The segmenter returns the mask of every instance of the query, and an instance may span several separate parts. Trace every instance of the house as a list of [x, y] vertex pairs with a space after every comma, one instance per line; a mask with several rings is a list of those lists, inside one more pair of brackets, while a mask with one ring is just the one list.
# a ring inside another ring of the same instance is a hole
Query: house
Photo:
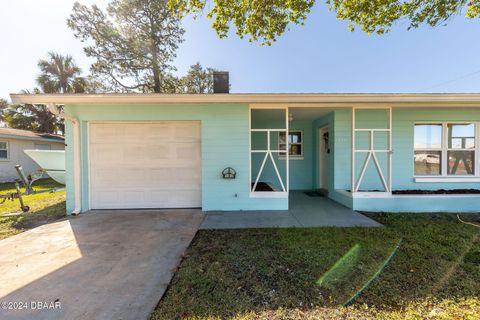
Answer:
[[[212, 94], [198, 95], [140, 94], [66, 95], [11, 95], [13, 103], [46, 103], [51, 111], [66, 118], [67, 164], [67, 207], [70, 212], [82, 212], [95, 209], [162, 208], [198, 207], [205, 211], [226, 210], [285, 210], [289, 208], [289, 193], [294, 190], [319, 190], [328, 197], [355, 210], [409, 212], [468, 212], [480, 210], [480, 169], [479, 165], [480, 137], [480, 94]], [[58, 112], [57, 105], [65, 105], [64, 114]]]
[[25, 173], [28, 174], [36, 171], [40, 168], [33, 160], [24, 153], [24, 150], [32, 149], [47, 150], [63, 150], [65, 145], [63, 137], [59, 135], [43, 133], [36, 133], [31, 131], [7, 128], [0, 128], [0, 182], [8, 182], [13, 181], [18, 178], [15, 167], [17, 165], [21, 165]]

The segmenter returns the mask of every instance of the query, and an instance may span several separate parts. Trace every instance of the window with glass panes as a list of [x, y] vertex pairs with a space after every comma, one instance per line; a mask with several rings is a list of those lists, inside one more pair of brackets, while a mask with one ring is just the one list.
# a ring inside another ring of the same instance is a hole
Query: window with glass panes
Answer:
[[415, 124], [414, 135], [414, 176], [472, 176], [477, 175], [475, 162], [477, 149], [476, 147], [477, 141], [476, 135], [477, 127], [475, 123], [422, 123]]
[[8, 158], [8, 142], [4, 141], [0, 141], [0, 160], [7, 160]]
[[[288, 135], [289, 155], [292, 159], [297, 158], [303, 158], [303, 131], [299, 130], [290, 130]], [[279, 132], [279, 150], [286, 150], [286, 141], [285, 132]], [[281, 152], [280, 155], [281, 157], [285, 157], [285, 152]]]

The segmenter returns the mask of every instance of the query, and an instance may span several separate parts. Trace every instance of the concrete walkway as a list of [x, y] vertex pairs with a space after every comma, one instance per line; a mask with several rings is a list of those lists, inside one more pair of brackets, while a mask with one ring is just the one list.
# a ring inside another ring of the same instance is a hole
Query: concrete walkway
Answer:
[[[18, 235], [0, 241], [0, 302], [12, 302], [12, 309], [23, 306], [23, 310], [4, 310], [5, 303], [0, 309], [0, 319], [147, 319], [162, 296], [185, 250], [194, 236], [205, 214], [198, 210], [174, 210], [144, 211], [110, 211], [94, 212], [36, 228]], [[26, 302], [28, 305], [14, 305], [15, 302]], [[54, 309], [38, 310], [40, 306]]]
[[199, 229], [230, 229], [253, 228], [283, 228], [296, 227], [301, 228], [334, 226], [337, 227], [379, 227], [383, 225], [361, 214], [341, 205], [336, 202], [324, 197], [309, 197], [303, 192], [295, 191], [290, 193], [290, 209], [287, 211], [247, 211], [225, 212], [208, 212], [205, 219]]

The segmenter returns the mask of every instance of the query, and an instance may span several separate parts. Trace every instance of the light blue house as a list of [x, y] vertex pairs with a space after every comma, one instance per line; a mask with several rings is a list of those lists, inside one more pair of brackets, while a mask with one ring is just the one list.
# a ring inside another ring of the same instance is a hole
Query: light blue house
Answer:
[[92, 209], [200, 207], [205, 211], [218, 210], [284, 210], [289, 208], [289, 195], [292, 190], [315, 190], [351, 209], [368, 211], [423, 212], [465, 212], [480, 211], [480, 169], [479, 165], [480, 135], [480, 94], [221, 94], [199, 95], [109, 94], [105, 95], [12, 95], [13, 103], [45, 103], [54, 114], [58, 105], [65, 105], [67, 154], [67, 205], [69, 212], [84, 212]]

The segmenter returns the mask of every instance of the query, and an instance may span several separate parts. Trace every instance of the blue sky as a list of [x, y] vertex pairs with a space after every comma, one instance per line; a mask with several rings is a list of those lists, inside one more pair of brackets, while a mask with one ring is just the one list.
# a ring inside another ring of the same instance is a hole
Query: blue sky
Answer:
[[[462, 16], [455, 17], [446, 27], [431, 28], [427, 27], [406, 32], [405, 24], [398, 24], [390, 34], [379, 36], [369, 36], [359, 31], [351, 33], [347, 30], [347, 22], [338, 21], [333, 13], [327, 11], [324, 1], [320, 1], [313, 10], [304, 27], [294, 26], [271, 47], [262, 46], [239, 39], [233, 34], [227, 39], [219, 39], [207, 19], [186, 19], [183, 23], [186, 30], [185, 42], [180, 46], [175, 64], [182, 75], [190, 65], [198, 61], [205, 65], [230, 72], [232, 92], [480, 92], [480, 20], [469, 21]], [[69, 14], [74, 0], [16, 0], [2, 2], [0, 10], [0, 32], [2, 43], [0, 66], [0, 97], [7, 98], [9, 93], [33, 87], [38, 70], [35, 63], [49, 51], [73, 55], [79, 65], [87, 72], [91, 61], [84, 56], [81, 43], [74, 38], [65, 21]], [[82, 0], [87, 4], [96, 3], [103, 7], [108, 1], [102, 0]]]

